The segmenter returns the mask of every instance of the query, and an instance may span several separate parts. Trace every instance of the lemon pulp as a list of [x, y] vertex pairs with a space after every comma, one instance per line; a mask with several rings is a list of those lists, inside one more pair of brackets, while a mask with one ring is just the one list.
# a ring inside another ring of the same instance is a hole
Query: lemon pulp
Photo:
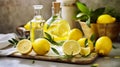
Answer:
[[76, 55], [80, 53], [81, 48], [78, 42], [74, 40], [69, 40], [65, 42], [62, 47], [64, 53], [68, 55]]
[[32, 48], [32, 44], [30, 40], [24, 39], [20, 41], [19, 41], [16, 47], [19, 53], [20, 52], [22, 54], [29, 54], [27, 53], [31, 52]]

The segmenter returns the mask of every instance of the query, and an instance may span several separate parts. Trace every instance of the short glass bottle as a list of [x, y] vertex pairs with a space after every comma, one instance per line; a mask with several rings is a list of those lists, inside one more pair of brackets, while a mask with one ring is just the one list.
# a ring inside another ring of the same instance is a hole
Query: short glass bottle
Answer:
[[45, 21], [42, 17], [40, 13], [40, 11], [43, 7], [43, 5], [33, 5], [34, 9], [34, 14], [35, 14], [33, 18], [30, 22], [30, 38], [31, 42], [34, 42], [35, 39], [43, 37], [44, 34], [42, 33], [44, 33], [43, 30], [44, 23]]

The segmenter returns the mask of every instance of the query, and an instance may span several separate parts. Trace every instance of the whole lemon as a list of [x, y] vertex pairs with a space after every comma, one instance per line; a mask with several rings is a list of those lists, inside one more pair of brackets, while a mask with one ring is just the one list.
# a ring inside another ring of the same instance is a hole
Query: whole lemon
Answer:
[[100, 15], [97, 20], [97, 23], [102, 23], [103, 24], [110, 23], [114, 23], [116, 20], [116, 18], [111, 16], [112, 15], [106, 14], [102, 14], [104, 15]]
[[[81, 38], [78, 40], [78, 44], [79, 43], [81, 47], [85, 47], [85, 42], [87, 38]], [[93, 51], [94, 47], [93, 43], [89, 38], [88, 40], [88, 47], [90, 47], [90, 51]]]
[[108, 55], [112, 49], [112, 42], [110, 38], [106, 36], [103, 36], [99, 38], [96, 42], [95, 47], [95, 51], [99, 54], [103, 56]]
[[49, 52], [50, 48], [50, 44], [49, 41], [43, 38], [40, 38], [36, 39], [33, 43], [33, 50], [39, 55], [44, 55]]
[[76, 40], [76, 41], [81, 38], [83, 37], [83, 35], [81, 31], [82, 30], [80, 30], [76, 28], [75, 28], [71, 30], [68, 35], [68, 40]]
[[28, 23], [24, 25], [24, 27], [26, 30], [30, 30], [30, 22], [26, 22]]

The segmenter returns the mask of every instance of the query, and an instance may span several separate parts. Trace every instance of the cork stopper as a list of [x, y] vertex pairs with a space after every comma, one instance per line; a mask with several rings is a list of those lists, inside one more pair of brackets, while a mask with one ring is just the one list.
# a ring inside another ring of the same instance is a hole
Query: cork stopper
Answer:
[[54, 13], [58, 13], [60, 10], [60, 2], [52, 2], [52, 7], [54, 11]]

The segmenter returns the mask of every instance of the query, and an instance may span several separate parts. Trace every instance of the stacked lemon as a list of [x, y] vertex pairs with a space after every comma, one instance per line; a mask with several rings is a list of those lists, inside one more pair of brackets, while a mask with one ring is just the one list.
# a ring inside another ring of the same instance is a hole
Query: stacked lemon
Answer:
[[90, 54], [93, 49], [93, 43], [89, 40], [88, 42], [89, 46], [87, 47], [85, 47], [84, 43], [85, 45], [85, 40], [88, 38], [83, 38], [83, 36], [82, 31], [77, 28], [72, 29], [69, 33], [68, 38], [68, 40], [63, 44], [62, 49], [63, 47], [63, 52], [68, 55], [74, 55], [81, 54], [82, 56], [86, 56]]

